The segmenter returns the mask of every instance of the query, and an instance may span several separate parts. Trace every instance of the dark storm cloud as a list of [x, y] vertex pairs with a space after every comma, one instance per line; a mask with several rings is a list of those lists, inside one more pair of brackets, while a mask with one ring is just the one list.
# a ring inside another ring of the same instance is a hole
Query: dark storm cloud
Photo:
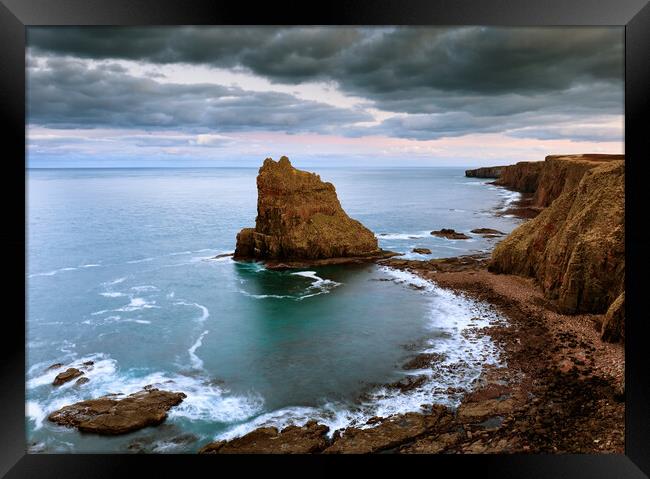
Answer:
[[[474, 27], [450, 28], [310, 28], [166, 27], [125, 28], [101, 27], [29, 27], [28, 45], [35, 56], [55, 58], [65, 56], [96, 60], [123, 59], [156, 64], [181, 63], [206, 65], [250, 72], [278, 83], [297, 84], [307, 81], [335, 82], [344, 93], [364, 99], [367, 106], [390, 112], [408, 114], [387, 119], [376, 128], [349, 127], [344, 133], [355, 136], [371, 133], [418, 139], [430, 139], [472, 133], [518, 131], [517, 135], [544, 138], [555, 135], [570, 135], [571, 129], [545, 128], [554, 121], [582, 121], [598, 115], [623, 115], [623, 29], [582, 27], [510, 28]], [[52, 122], [65, 122], [64, 114], [73, 117], [72, 123], [100, 118], [101, 102], [108, 108], [105, 122], [160, 126], [181, 122], [189, 126], [214, 122], [236, 128], [269, 126], [290, 131], [326, 131], [336, 126], [363, 120], [361, 112], [327, 107], [275, 93], [243, 95], [234, 94], [242, 104], [235, 109], [200, 105], [201, 93], [220, 98], [227, 93], [217, 85], [178, 86], [150, 83], [114, 71], [107, 77], [104, 71], [94, 73], [95, 90], [88, 97], [74, 93], [82, 84], [63, 84], [64, 89], [77, 102], [66, 110], [51, 94], [45, 108], [34, 103], [33, 118], [48, 118]], [[575, 138], [609, 139], [617, 135], [596, 128]], [[51, 85], [67, 80], [66, 74], [52, 71]], [[141, 99], [125, 90], [141, 88]], [[130, 107], [130, 111], [119, 111], [120, 107]]]
[[302, 100], [286, 93], [245, 91], [241, 88], [211, 84], [182, 84], [160, 83], [153, 80], [128, 75], [120, 65], [102, 64], [92, 67], [79, 60], [53, 57], [30, 69], [28, 76], [28, 119], [31, 124], [59, 128], [113, 127], [124, 128], [182, 128], [198, 131], [217, 131], [260, 130], [325, 133], [334, 125], [338, 126], [372, 119], [366, 112], [337, 108], [318, 102]]
[[93, 27], [31, 27], [28, 34], [28, 44], [38, 51], [97, 59], [117, 58], [160, 63], [182, 62], [227, 67], [239, 66], [276, 81], [297, 83], [310, 79], [328, 79], [338, 81], [344, 89], [390, 100], [400, 96], [400, 92], [425, 89], [491, 94], [509, 92], [537, 92], [567, 88], [577, 82], [596, 80], [621, 80], [623, 72], [623, 29], [582, 27], [510, 28], [468, 27], [464, 28], [285, 28], [189, 27], [173, 28], [159, 27], [137, 28]]

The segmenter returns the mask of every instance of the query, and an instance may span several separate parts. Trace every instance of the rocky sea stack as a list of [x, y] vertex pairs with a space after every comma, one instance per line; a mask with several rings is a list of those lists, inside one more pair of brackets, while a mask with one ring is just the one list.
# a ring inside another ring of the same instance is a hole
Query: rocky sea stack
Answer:
[[332, 183], [320, 181], [321, 176], [294, 168], [287, 157], [283, 156], [277, 162], [269, 158], [265, 159], [257, 178], [258, 202], [255, 228], [243, 228], [238, 235], [234, 260], [263, 260], [270, 266], [302, 267], [307, 264], [330, 264], [352, 262], [387, 257], [394, 254], [380, 249], [375, 235], [358, 221], [349, 217], [341, 207]]

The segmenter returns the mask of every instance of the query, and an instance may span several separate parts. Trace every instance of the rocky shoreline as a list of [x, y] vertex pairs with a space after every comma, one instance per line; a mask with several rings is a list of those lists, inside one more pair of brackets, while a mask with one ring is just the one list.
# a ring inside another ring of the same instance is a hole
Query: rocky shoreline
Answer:
[[[426, 411], [368, 420], [374, 426], [368, 429], [348, 428], [327, 438], [328, 427], [313, 421], [301, 427], [291, 426], [279, 432], [276, 428], [260, 428], [236, 439], [207, 444], [201, 449], [201, 453], [449, 453], [623, 453], [624, 441], [624, 349], [622, 345], [602, 342], [597, 329], [603, 315], [584, 315], [572, 316], [559, 314], [529, 279], [508, 275], [497, 275], [487, 271], [487, 254], [426, 261], [391, 259], [379, 262], [384, 265], [414, 273], [443, 287], [493, 305], [507, 320], [507, 324], [485, 328], [482, 333], [490, 336], [500, 347], [507, 367], [487, 367], [456, 410], [433, 404]], [[422, 367], [437, 359], [422, 353], [411, 360], [412, 366]]]

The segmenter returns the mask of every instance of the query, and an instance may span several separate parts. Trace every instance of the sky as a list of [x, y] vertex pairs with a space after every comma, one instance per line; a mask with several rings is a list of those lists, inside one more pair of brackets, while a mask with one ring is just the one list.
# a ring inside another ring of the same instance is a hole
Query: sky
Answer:
[[260, 166], [264, 158], [285, 156], [304, 166], [488, 166], [542, 160], [548, 154], [624, 153], [624, 30], [620, 27], [184, 27], [27, 27], [27, 166], [31, 168], [63, 167]]

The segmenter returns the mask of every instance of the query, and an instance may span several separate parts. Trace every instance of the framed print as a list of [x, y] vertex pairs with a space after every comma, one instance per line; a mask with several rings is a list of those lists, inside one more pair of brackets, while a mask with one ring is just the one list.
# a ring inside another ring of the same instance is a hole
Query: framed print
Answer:
[[25, 333], [7, 333], [1, 368], [4, 385], [2, 472], [7, 477], [114, 477], [140, 467], [169, 473], [219, 461], [313, 461], [338, 467], [339, 461], [358, 460], [371, 467], [399, 460], [508, 477], [646, 477], [650, 471], [646, 326], [644, 319], [641, 238], [647, 141], [642, 128], [648, 107], [650, 6], [639, 0], [603, 4], [596, 2], [365, 2], [285, 7], [188, 2], [2, 1], [2, 93], [5, 128], [8, 228], [4, 236], [12, 271], [5, 298], [21, 314], [7, 314], [6, 323]]

